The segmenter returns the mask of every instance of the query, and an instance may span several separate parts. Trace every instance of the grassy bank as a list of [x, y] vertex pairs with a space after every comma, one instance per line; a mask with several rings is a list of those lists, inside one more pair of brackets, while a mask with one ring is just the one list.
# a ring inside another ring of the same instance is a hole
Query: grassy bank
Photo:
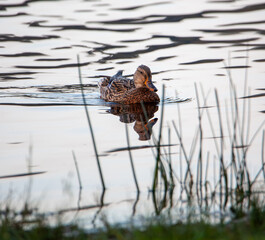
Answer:
[[145, 219], [141, 227], [135, 227], [132, 223], [122, 228], [117, 226], [111, 226], [106, 223], [105, 224], [104, 230], [100, 229], [95, 233], [88, 233], [83, 229], [75, 225], [70, 225], [66, 226], [59, 223], [54, 226], [49, 226], [47, 219], [40, 217], [37, 219], [32, 220], [32, 215], [28, 213], [18, 221], [7, 216], [1, 218], [0, 235], [0, 240], [27, 239], [36, 239], [40, 240], [45, 239], [55, 240], [64, 239], [72, 240], [95, 239], [163, 239], [192, 239], [196, 240], [203, 239], [265, 239], [265, 207], [258, 207], [254, 201], [249, 212], [242, 214], [239, 219], [235, 214], [231, 221], [223, 223], [213, 224], [207, 223], [207, 220], [202, 220], [195, 222], [191, 220], [185, 223], [171, 223], [162, 218], [158, 220], [150, 219]]

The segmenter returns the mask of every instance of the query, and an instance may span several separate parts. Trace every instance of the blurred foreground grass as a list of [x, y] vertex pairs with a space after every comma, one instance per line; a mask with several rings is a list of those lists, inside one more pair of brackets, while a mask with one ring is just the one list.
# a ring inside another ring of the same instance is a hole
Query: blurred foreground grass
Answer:
[[11, 221], [3, 221], [0, 228], [0, 240], [23, 239], [52, 239], [56, 240], [61, 239], [136, 239], [213, 239], [265, 239], [265, 213], [264, 209], [254, 209], [249, 217], [245, 217], [239, 220], [235, 220], [225, 224], [221, 223], [216, 225], [210, 224], [203, 221], [197, 222], [179, 223], [170, 225], [160, 222], [153, 224], [150, 222], [149, 226], [145, 227], [144, 229], [131, 226], [124, 228], [109, 226], [104, 230], [100, 230], [96, 233], [86, 233], [85, 230], [74, 225], [68, 226], [64, 226], [60, 224], [54, 227], [48, 225], [41, 221], [31, 228], [27, 230], [21, 225]]
[[[229, 222], [214, 224], [212, 224], [204, 220], [194, 222], [190, 220], [184, 223], [170, 223], [161, 218], [158, 220], [154, 221], [154, 219], [145, 219], [145, 223], [144, 226], [138, 227], [131, 223], [124, 227], [112, 226], [105, 222], [105, 227], [93, 233], [86, 232], [85, 230], [75, 225], [65, 225], [58, 223], [54, 226], [49, 225], [45, 218], [41, 217], [31, 222], [25, 220], [17, 221], [7, 216], [1, 217], [0, 236], [0, 240], [27, 239], [36, 239], [40, 240], [45, 239], [53, 240], [66, 239], [70, 240], [95, 239], [180, 239], [194, 239], [192, 240], [207, 239], [265, 239], [265, 206], [260, 207], [254, 202], [251, 207], [251, 209], [247, 214], [242, 214], [239, 219], [235, 213], [233, 220], [232, 218]], [[29, 224], [33, 224], [30, 228]]]

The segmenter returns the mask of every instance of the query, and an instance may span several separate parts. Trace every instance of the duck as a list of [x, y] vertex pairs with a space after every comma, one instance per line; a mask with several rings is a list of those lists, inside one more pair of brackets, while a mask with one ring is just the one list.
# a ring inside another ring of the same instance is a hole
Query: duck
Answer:
[[160, 99], [156, 92], [157, 92], [157, 88], [154, 85], [152, 81], [152, 76], [151, 71], [149, 67], [145, 65], [140, 65], [136, 70], [133, 76], [133, 79], [129, 79], [123, 76], [123, 71], [121, 70], [111, 77], [105, 77], [99, 81], [100, 97], [107, 102], [111, 102], [123, 104], [135, 104], [143, 102], [144, 103], [159, 103]]

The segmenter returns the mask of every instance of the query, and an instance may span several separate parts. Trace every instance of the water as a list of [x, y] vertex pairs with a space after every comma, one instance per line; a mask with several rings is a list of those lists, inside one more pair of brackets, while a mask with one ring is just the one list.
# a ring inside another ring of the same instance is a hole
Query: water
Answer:
[[[105, 103], [99, 97], [97, 82], [102, 76], [111, 75], [122, 69], [125, 75], [131, 76], [140, 64], [148, 65], [153, 73], [153, 79], [160, 95], [165, 84], [165, 111], [163, 125], [163, 143], [167, 145], [168, 125], [171, 129], [172, 143], [178, 143], [177, 137], [172, 128], [172, 120], [179, 121], [178, 108], [180, 108], [184, 141], [190, 147], [198, 123], [197, 116], [197, 104], [194, 83], [203, 88], [205, 93], [210, 92], [207, 102], [216, 128], [218, 128], [218, 118], [214, 90], [217, 88], [223, 114], [230, 98], [228, 73], [224, 63], [228, 66], [237, 89], [238, 97], [251, 96], [251, 136], [264, 119], [264, 12], [265, 4], [261, 1], [194, 1], [110, 1], [60, 1], [0, 1], [0, 116], [1, 137], [0, 142], [1, 177], [0, 182], [1, 201], [6, 202], [11, 190], [13, 197], [12, 203], [19, 204], [29, 197], [31, 201], [40, 203], [39, 208], [46, 213], [62, 209], [75, 209], [68, 213], [68, 219], [76, 218], [85, 221], [88, 226], [100, 210], [109, 215], [111, 221], [124, 222], [131, 215], [153, 214], [154, 210], [153, 203], [149, 193], [152, 183], [155, 159], [148, 141], [139, 141], [139, 132], [135, 131], [135, 113], [128, 109], [118, 110]], [[92, 142], [84, 110], [79, 84], [77, 64], [77, 53], [80, 57], [82, 76], [85, 87], [85, 93], [107, 190], [104, 194], [104, 207], [81, 211], [76, 215], [76, 208], [100, 204], [102, 196], [102, 188]], [[260, 168], [261, 131], [249, 153], [251, 160], [248, 166], [253, 177]], [[137, 148], [132, 153], [136, 172], [141, 192], [138, 200], [128, 153], [124, 122], [128, 122], [130, 145]], [[153, 129], [153, 136], [158, 137], [160, 122], [161, 105], [151, 110], [151, 119], [159, 118]], [[178, 178], [181, 174], [178, 158], [178, 149], [171, 147], [173, 163]], [[78, 179], [72, 152], [76, 155], [83, 188], [80, 197]], [[210, 164], [209, 180], [214, 183], [215, 172], [213, 159]], [[30, 176], [11, 177], [12, 175], [29, 173], [29, 171], [37, 174]], [[244, 93], [244, 84], [246, 77], [250, 92]], [[210, 130], [206, 130], [204, 137], [209, 140], [212, 136]], [[126, 119], [119, 115], [119, 111], [126, 111]], [[196, 169], [197, 164], [194, 160], [191, 168]], [[209, 141], [209, 149], [214, 145]], [[202, 97], [200, 101], [201, 107], [203, 103]]]

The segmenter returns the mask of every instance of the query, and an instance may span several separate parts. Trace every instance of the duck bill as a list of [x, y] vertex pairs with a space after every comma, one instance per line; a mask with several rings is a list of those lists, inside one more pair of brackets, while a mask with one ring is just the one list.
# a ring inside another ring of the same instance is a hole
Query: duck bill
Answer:
[[152, 128], [156, 123], [158, 119], [159, 118], [155, 118], [151, 120], [145, 125], [145, 128], [150, 131], [151, 129], [152, 131]]
[[142, 136], [138, 135], [140, 136], [139, 140], [149, 140], [152, 134], [152, 128], [156, 123], [158, 119], [156, 118], [151, 120], [146, 124], [144, 125], [145, 129], [144, 134], [140, 135]]
[[157, 89], [152, 82], [151, 78], [150, 80], [149, 78], [146, 82], [146, 86], [152, 91], [156, 92], [157, 90]]

